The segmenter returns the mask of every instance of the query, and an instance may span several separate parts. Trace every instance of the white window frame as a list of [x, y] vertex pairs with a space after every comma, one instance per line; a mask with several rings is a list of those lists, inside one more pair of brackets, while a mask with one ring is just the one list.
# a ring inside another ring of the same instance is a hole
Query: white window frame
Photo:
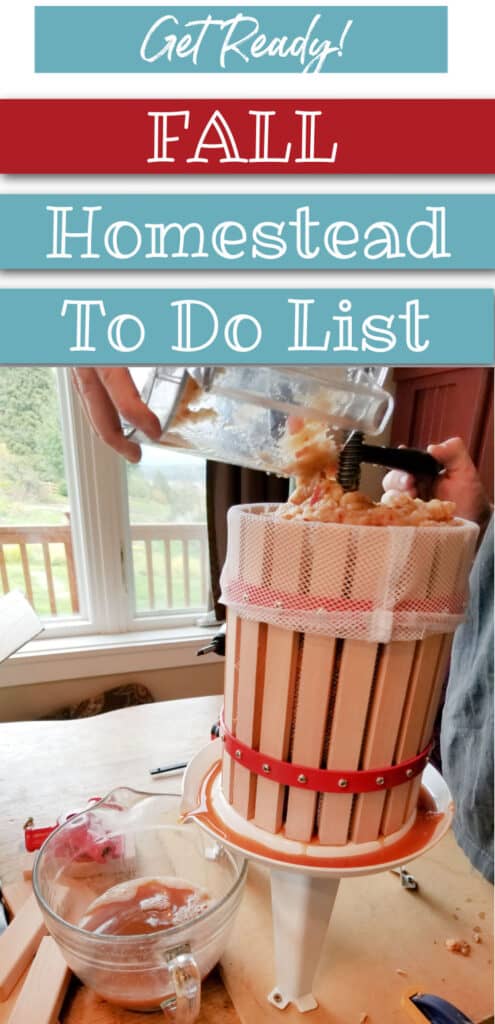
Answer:
[[43, 619], [44, 631], [36, 646], [47, 645], [56, 638], [99, 637], [107, 634], [112, 647], [118, 638], [136, 634], [136, 643], [147, 633], [156, 641], [157, 631], [165, 639], [170, 632], [177, 638], [177, 629], [197, 633], [197, 627], [212, 623], [204, 611], [136, 613], [126, 472], [125, 462], [120, 456], [98, 439], [90, 427], [72, 384], [69, 369], [57, 369], [57, 376], [66, 479], [70, 503], [72, 539], [80, 610], [78, 615]]
[[[126, 467], [123, 459], [101, 442], [91, 430], [71, 382], [70, 370], [60, 368], [57, 375], [66, 479], [70, 504], [72, 537], [80, 611], [79, 615], [43, 620], [44, 629], [39, 639], [33, 640], [0, 666], [0, 688], [123, 674], [198, 666], [197, 651], [207, 645], [218, 628], [213, 612], [194, 611], [183, 614], [135, 614], [133, 578]], [[211, 662], [224, 661], [213, 655]]]

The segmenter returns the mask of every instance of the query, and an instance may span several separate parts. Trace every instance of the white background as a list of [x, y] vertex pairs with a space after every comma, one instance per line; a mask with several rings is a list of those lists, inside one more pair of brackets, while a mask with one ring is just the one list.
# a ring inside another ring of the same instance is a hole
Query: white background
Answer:
[[[208, 96], [301, 98], [310, 97], [473, 97], [495, 98], [495, 3], [491, 0], [425, 0], [420, 5], [411, 0], [360, 0], [356, 6], [449, 6], [449, 74], [423, 75], [316, 75], [294, 74], [264, 76], [259, 74], [239, 75], [170, 74], [116, 75], [34, 75], [34, 0], [3, 0], [0, 16], [0, 95], [4, 97], [168, 97], [204, 97]], [[288, 6], [305, 7], [295, 0], [274, 0], [267, 4], [260, 0], [252, 0], [252, 6], [278, 6], [282, 8], [280, 30], [283, 35], [283, 10]], [[136, 0], [105, 0], [105, 6], [141, 6]], [[85, 0], [50, 0], [50, 6], [80, 6]], [[212, 6], [232, 6], [242, 9], [246, 4], [213, 1]], [[145, 0], [142, 6], [165, 6], [150, 0]], [[181, 7], [189, 5], [172, 0], [171, 6]], [[204, 1], [196, 0], [197, 6], [208, 6]], [[309, 0], [308, 6], [320, 6], [313, 0]], [[100, 2], [93, 2], [90, 6], [100, 6]]]
[[[495, 3], [491, 0], [449, 0], [449, 73], [442, 75], [209, 75], [34, 75], [34, 3], [30, 0], [15, 0], [0, 7], [0, 94], [1, 98], [86, 97], [145, 98], [242, 97], [257, 98], [406, 97], [495, 98]], [[53, 192], [232, 193], [249, 192], [309, 194], [329, 192], [381, 193], [495, 193], [495, 177], [444, 177], [288, 176], [182, 177], [145, 177], [0, 177], [0, 192]], [[289, 287], [333, 287], [341, 289], [356, 287], [495, 287], [495, 272], [326, 271], [257, 271], [203, 272], [185, 271], [59, 272], [0, 272], [0, 287], [97, 287]], [[108, 5], [121, 6], [126, 0], [105, 0]], [[66, 5], [72, 0], [51, 0], [51, 5]], [[460, 136], [458, 146], [464, 148], [469, 142]], [[361, 6], [373, 6], [373, 0], [361, 0]], [[486, 132], [495, 132], [495, 124], [486, 124]], [[411, 144], [421, 148], [422, 138], [416, 138]], [[393, 0], [380, 0], [382, 5], [393, 6]], [[425, 0], [422, 6], [433, 6], [433, 0]], [[131, 138], [123, 140], [123, 145], [132, 146]]]

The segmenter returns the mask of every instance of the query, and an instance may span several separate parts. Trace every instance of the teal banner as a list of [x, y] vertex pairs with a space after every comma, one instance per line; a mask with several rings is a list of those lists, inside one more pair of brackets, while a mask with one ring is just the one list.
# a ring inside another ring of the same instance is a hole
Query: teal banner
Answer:
[[448, 6], [349, 6], [211, 7], [99, 6], [39, 6], [35, 8], [35, 70], [39, 73], [239, 73], [243, 74], [320, 73], [446, 73], [448, 69]]
[[309, 363], [423, 365], [492, 365], [494, 353], [494, 295], [490, 289], [285, 289], [134, 289], [68, 290], [46, 289], [0, 289], [0, 364], [90, 365], [95, 364], [152, 365], [161, 363], [194, 364], [252, 363], [305, 365]]
[[495, 195], [133, 195], [9, 195], [0, 197], [0, 269], [127, 270], [253, 270], [305, 269], [478, 270], [495, 269]]

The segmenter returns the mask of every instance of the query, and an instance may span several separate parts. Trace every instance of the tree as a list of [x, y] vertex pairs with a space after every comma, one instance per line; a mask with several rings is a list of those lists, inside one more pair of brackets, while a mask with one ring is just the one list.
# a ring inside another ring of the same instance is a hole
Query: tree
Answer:
[[21, 471], [25, 471], [31, 478], [32, 486], [37, 475], [42, 482], [49, 482], [55, 485], [60, 494], [66, 493], [62, 442], [59, 423], [56, 386], [53, 371], [47, 367], [0, 367], [0, 438], [9, 453], [14, 456]]

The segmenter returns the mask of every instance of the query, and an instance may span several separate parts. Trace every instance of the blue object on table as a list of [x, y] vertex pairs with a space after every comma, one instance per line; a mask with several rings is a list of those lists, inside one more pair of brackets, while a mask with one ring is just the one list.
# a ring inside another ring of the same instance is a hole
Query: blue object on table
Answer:
[[411, 1001], [420, 1011], [424, 1016], [425, 1020], [433, 1024], [473, 1024], [472, 1020], [468, 1018], [459, 1010], [451, 1004], [442, 998], [437, 996], [424, 994], [419, 994], [411, 997]]

